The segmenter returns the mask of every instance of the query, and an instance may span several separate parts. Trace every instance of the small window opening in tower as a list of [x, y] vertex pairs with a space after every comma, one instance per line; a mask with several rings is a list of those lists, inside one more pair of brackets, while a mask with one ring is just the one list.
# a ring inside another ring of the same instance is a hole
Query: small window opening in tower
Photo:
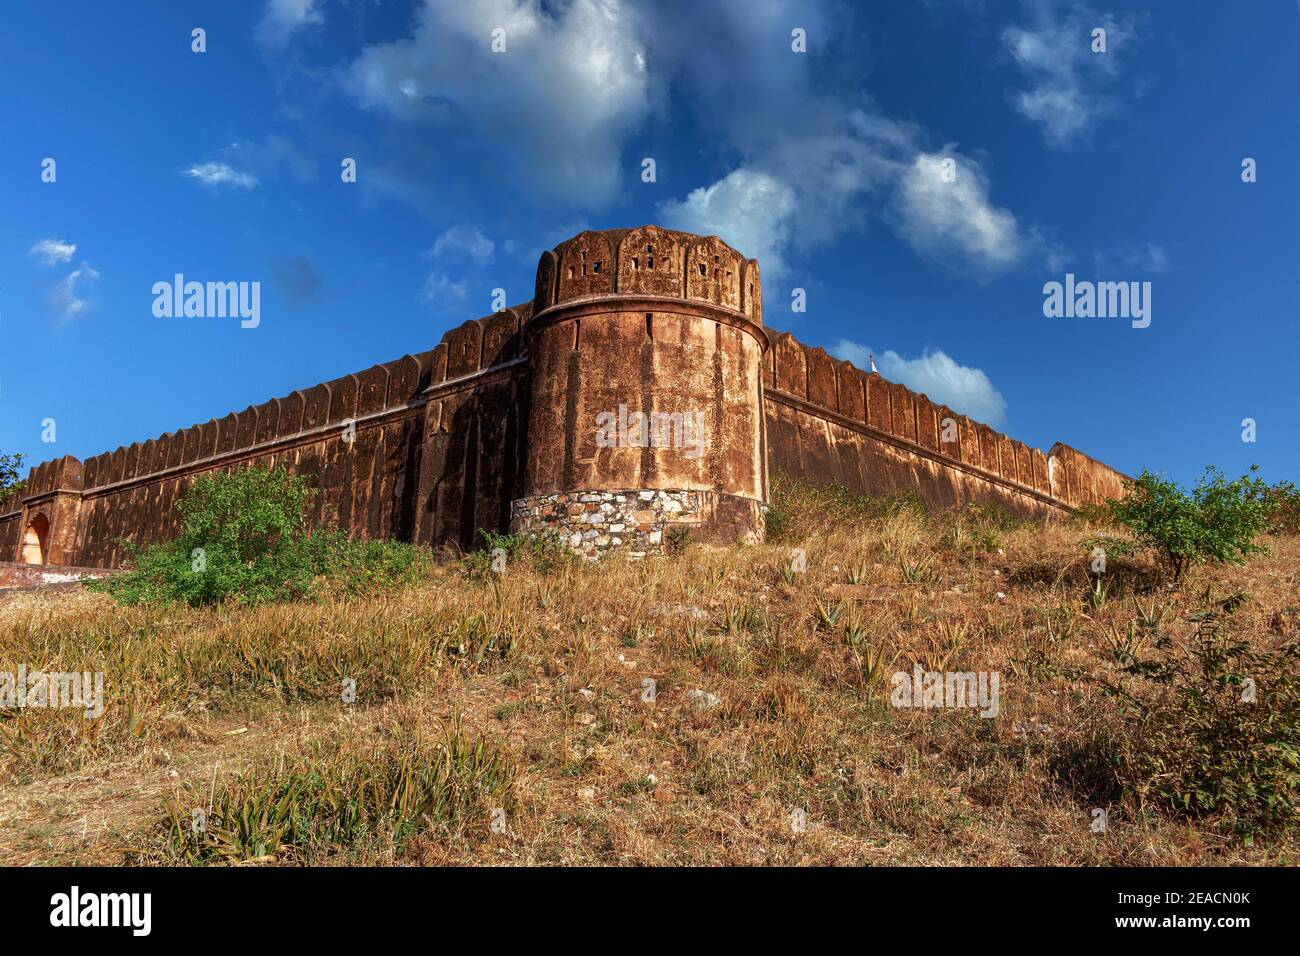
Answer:
[[701, 276], [707, 276], [707, 265], [704, 263], [700, 263], [698, 267]]
[[29, 564], [42, 564], [47, 563], [47, 554], [49, 523], [45, 515], [37, 514], [32, 520], [25, 532], [23, 537], [22, 562]]
[[592, 270], [593, 274], [599, 273], [602, 265], [601, 261], [598, 260], [593, 262], [592, 266]]
[[573, 266], [568, 266], [568, 278], [572, 280], [575, 276], [575, 270]]
[[653, 338], [652, 321], [652, 313], [649, 312], [645, 313], [646, 332], [647, 338]]
[[636, 256], [631, 259], [632, 270], [635, 271], [639, 269], [639, 260]]

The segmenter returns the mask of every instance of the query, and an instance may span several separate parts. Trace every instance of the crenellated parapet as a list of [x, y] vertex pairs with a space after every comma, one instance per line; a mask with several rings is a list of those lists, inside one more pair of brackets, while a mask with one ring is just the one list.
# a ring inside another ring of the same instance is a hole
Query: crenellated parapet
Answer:
[[540, 256], [535, 289], [534, 312], [541, 313], [553, 306], [612, 295], [653, 296], [694, 300], [745, 315], [755, 324], [762, 325], [761, 286], [758, 263], [743, 256], [716, 236], [703, 237], [650, 225], [635, 228], [583, 232]]
[[[1123, 495], [1130, 478], [1059, 442], [1046, 454], [892, 381], [830, 357], [823, 349], [804, 345], [787, 333], [774, 334], [764, 362], [765, 402], [797, 409], [804, 418], [823, 421], [817, 428], [805, 428], [802, 439], [794, 436], [780, 414], [768, 416], [778, 422], [769, 441], [771, 460], [790, 472], [832, 475], [850, 486], [885, 493], [913, 489], [936, 504], [955, 504], [966, 498], [997, 498], [1004, 490], [1008, 497], [1002, 503], [1023, 504], [1029, 511], [1100, 503]], [[967, 474], [971, 481], [933, 481], [909, 462], [892, 478], [888, 467], [861, 481], [855, 467], [840, 468], [842, 456], [832, 458], [815, 433], [831, 420], [844, 430], [845, 442], [856, 447], [850, 456], [855, 463], [874, 446], [862, 444], [855, 435], [882, 441], [914, 458], [931, 461], [947, 472]], [[887, 479], [884, 484], [873, 484], [872, 478]]]
[[0, 559], [22, 561], [35, 564], [74, 564], [76, 535], [78, 530], [84, 482], [83, 463], [70, 455], [59, 459], [45, 462], [32, 469], [20, 493], [0, 501]]

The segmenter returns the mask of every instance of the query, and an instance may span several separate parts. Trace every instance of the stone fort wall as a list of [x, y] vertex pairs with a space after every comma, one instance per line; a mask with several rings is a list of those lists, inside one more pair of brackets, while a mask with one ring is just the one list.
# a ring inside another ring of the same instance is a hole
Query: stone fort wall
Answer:
[[764, 401], [769, 467], [794, 475], [835, 482], [867, 494], [882, 495], [915, 492], [928, 507], [945, 508], [971, 501], [996, 503], [1015, 513], [1046, 516], [1123, 495], [1127, 477], [1060, 442], [1045, 454], [874, 373], [868, 373], [817, 348], [808, 348], [788, 334], [775, 335], [764, 368]]
[[[452, 328], [435, 348], [80, 462], [70, 456], [36, 466], [21, 494], [0, 502], [0, 559], [88, 567], [120, 567], [126, 540], [139, 545], [168, 540], [180, 527], [174, 505], [199, 473], [281, 464], [317, 485], [312, 524], [336, 526], [353, 538], [394, 538], [454, 551], [476, 547], [478, 530], [551, 528], [588, 556], [614, 546], [649, 554], [661, 548], [673, 525], [686, 526], [698, 540], [752, 540], [759, 537], [772, 469], [877, 495], [912, 491], [934, 508], [988, 500], [1018, 513], [1047, 516], [1123, 494], [1126, 477], [1064, 444], [1039, 452], [895, 384], [763, 327], [758, 266], [718, 240], [649, 227], [584, 233], [541, 256], [535, 300]], [[705, 426], [700, 455], [678, 448], [601, 444], [595, 418], [622, 405], [643, 412], [696, 413]]]

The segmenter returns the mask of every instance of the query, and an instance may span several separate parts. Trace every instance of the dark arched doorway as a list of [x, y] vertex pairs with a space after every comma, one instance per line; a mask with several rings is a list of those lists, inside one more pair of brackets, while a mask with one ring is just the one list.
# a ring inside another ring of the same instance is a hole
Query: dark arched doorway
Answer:
[[25, 531], [22, 543], [22, 562], [30, 564], [42, 564], [47, 563], [49, 522], [44, 514], [37, 514], [32, 520]]

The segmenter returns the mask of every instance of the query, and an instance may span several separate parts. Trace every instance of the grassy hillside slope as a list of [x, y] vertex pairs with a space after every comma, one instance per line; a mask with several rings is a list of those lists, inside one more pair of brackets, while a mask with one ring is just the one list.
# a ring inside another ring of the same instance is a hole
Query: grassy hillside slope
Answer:
[[[0, 667], [104, 671], [106, 712], [92, 721], [71, 710], [3, 711], [0, 727], [0, 848], [9, 864], [88, 862], [526, 864], [1128, 864], [1295, 863], [1300, 844], [1294, 822], [1266, 825], [1239, 806], [1259, 807], [1263, 794], [1238, 792], [1234, 806], [1182, 806], [1163, 795], [1202, 719], [1287, 720], [1288, 671], [1258, 675], [1259, 702], [1242, 712], [1230, 681], [1212, 713], [1180, 705], [1176, 691], [1123, 671], [1125, 661], [1187, 661], [1204, 639], [1273, 654], [1300, 637], [1300, 538], [1265, 537], [1270, 550], [1240, 566], [1194, 567], [1175, 591], [1143, 555], [1111, 556], [1104, 576], [1090, 572], [1090, 543], [1114, 531], [1077, 519], [1043, 527], [975, 511], [926, 516], [902, 502], [875, 502], [783, 484], [770, 544], [715, 550], [685, 544], [674, 557], [591, 565], [518, 556], [498, 575], [481, 560], [433, 566], [411, 585], [255, 608], [117, 607], [107, 595], [77, 590], [0, 596]], [[998, 673], [999, 713], [891, 707], [890, 676], [919, 664], [935, 670]]]

